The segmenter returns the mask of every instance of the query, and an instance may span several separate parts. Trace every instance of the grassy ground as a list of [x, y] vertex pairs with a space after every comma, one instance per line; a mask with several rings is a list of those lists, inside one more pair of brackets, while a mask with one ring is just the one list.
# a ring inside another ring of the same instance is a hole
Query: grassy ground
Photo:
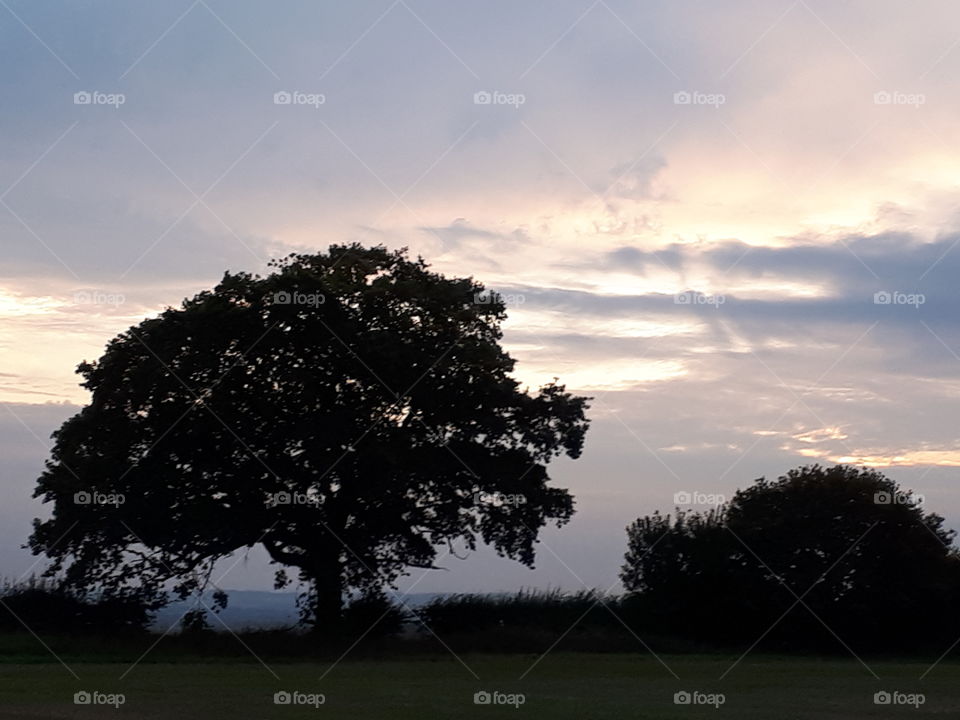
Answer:
[[[194, 719], [328, 717], [354, 720], [517, 717], [558, 719], [731, 717], [736, 718], [833, 719], [903, 717], [960, 717], [960, 663], [942, 663], [920, 681], [931, 662], [866, 661], [880, 681], [856, 660], [749, 656], [721, 680], [735, 658], [723, 656], [664, 656], [668, 669], [650, 655], [551, 653], [535, 664], [537, 655], [466, 655], [462, 663], [450, 656], [379, 660], [345, 660], [335, 666], [329, 661], [287, 663], [266, 661], [269, 669], [255, 661], [143, 662], [130, 669], [133, 662], [86, 663], [64, 658], [78, 679], [60, 663], [11, 661], [0, 663], [0, 718], [7, 720], [116, 717]], [[74, 693], [82, 690], [124, 694], [126, 702], [118, 709], [73, 704]], [[874, 692], [925, 693], [925, 703], [918, 708], [874, 705]], [[274, 692], [323, 693], [326, 702], [319, 707], [274, 705]], [[682, 690], [724, 694], [723, 706], [674, 705], [674, 693]], [[474, 694], [483, 691], [525, 695], [521, 707], [474, 704]]]

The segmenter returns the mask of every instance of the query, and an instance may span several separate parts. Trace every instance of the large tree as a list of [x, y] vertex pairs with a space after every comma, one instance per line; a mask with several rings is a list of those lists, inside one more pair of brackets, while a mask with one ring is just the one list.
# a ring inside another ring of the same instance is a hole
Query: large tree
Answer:
[[844, 643], [860, 651], [934, 647], [946, 637], [948, 645], [960, 630], [955, 611], [960, 597], [960, 560], [953, 542], [954, 532], [943, 527], [943, 518], [925, 510], [920, 499], [877, 471], [842, 465], [826, 468], [817, 465], [797, 468], [775, 480], [761, 479], [735, 494], [727, 506], [706, 512], [678, 512], [674, 518], [658, 514], [639, 519], [628, 528], [628, 553], [620, 576], [626, 588], [634, 594], [633, 602], [652, 628], [712, 643], [746, 645], [756, 641], [768, 648], [842, 649]]
[[92, 401], [54, 433], [55, 446], [34, 494], [52, 504], [51, 518], [36, 522], [30, 546], [53, 559], [48, 573], [62, 575], [70, 586], [157, 600], [172, 583], [181, 597], [205, 588], [215, 561], [260, 543], [278, 566], [278, 587], [291, 581], [284, 570], [292, 567], [308, 590], [309, 619], [326, 628], [339, 615], [347, 591], [377, 591], [411, 568], [433, 568], [439, 549], [459, 542], [472, 550], [480, 539], [502, 555], [532, 566], [539, 529], [549, 522], [564, 524], [574, 512], [571, 494], [548, 484], [547, 462], [561, 454], [579, 457], [587, 428], [586, 401], [554, 383], [528, 393], [511, 375], [515, 361], [500, 347], [504, 303], [472, 278], [446, 278], [401, 251], [350, 245], [275, 261], [267, 277], [228, 272], [217, 286], [116, 336], [99, 360], [78, 366]]

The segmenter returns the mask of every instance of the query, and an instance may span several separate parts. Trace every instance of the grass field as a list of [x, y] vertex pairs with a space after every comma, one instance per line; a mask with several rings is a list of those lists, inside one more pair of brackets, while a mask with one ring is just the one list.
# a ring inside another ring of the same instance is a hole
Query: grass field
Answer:
[[[920, 681], [931, 662], [866, 661], [880, 681], [856, 660], [749, 656], [721, 680], [735, 658], [723, 656], [666, 656], [662, 658], [679, 680], [651, 655], [556, 653], [548, 655], [533, 667], [536, 655], [466, 655], [462, 663], [452, 657], [418, 657], [390, 660], [344, 660], [331, 669], [332, 662], [302, 663], [267, 662], [270, 670], [256, 662], [219, 661], [173, 663], [144, 661], [130, 671], [131, 663], [86, 663], [64, 658], [79, 680], [58, 662], [11, 660], [0, 664], [0, 716], [3, 720], [116, 717], [193, 719], [327, 717], [353, 720], [516, 717], [587, 720], [605, 718], [687, 718], [728, 716], [738, 718], [805, 718], [960, 717], [960, 664], [943, 662]], [[79, 691], [124, 694], [125, 701], [120, 708], [74, 704], [73, 695]], [[926, 701], [919, 707], [874, 705], [874, 692], [924, 693]], [[281, 691], [324, 695], [323, 705], [274, 705], [274, 693]], [[723, 693], [723, 705], [675, 705], [675, 692]], [[524, 695], [521, 706], [474, 704], [477, 691]]]

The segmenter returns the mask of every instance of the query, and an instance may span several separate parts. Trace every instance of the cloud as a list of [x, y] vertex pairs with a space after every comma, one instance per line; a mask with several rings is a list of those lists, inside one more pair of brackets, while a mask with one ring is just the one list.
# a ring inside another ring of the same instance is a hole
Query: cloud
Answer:
[[[215, 283], [226, 269], [262, 271], [269, 258], [352, 240], [410, 247], [448, 275], [470, 275], [515, 299], [504, 334], [523, 381], [534, 385], [554, 375], [597, 397], [587, 453], [579, 463], [559, 466], [557, 477], [583, 497], [572, 532], [591, 535], [591, 548], [571, 562], [592, 582], [612, 582], [625, 524], [642, 511], [668, 508], [680, 481], [719, 492], [805, 460], [846, 458], [892, 467], [960, 518], [960, 499], [941, 468], [955, 458], [960, 345], [955, 280], [960, 272], [956, 78], [960, 52], [950, 52], [960, 9], [945, 3], [917, 13], [905, 4], [862, 0], [829, 6], [778, 8], [748, 3], [584, 3], [559, 0], [549, 8], [503, 0], [464, 6], [381, 1], [349, 4], [227, 2], [218, 0], [183, 8], [113, 2], [55, 8], [19, 0], [10, 4], [32, 31], [10, 21], [0, 48], [8, 107], [0, 121], [8, 152], [0, 155], [0, 229], [5, 260], [0, 270], [0, 397], [47, 434], [69, 410], [41, 402], [50, 397], [85, 402], [72, 370], [128, 326]], [[26, 494], [46, 449], [14, 423], [0, 434], [13, 494]], [[78, 90], [125, 94], [121, 107], [74, 105]], [[919, 106], [874, 103], [877, 90], [924, 94]], [[525, 575], [485, 558], [481, 575], [521, 584]], [[277, 91], [324, 95], [322, 104], [274, 104]], [[482, 91], [524, 95], [522, 105], [475, 103]], [[722, 94], [722, 104], [676, 103], [676, 92]], [[577, 583], [562, 567], [548, 562], [540, 580]], [[571, 559], [583, 542], [549, 537]], [[123, 303], [80, 302], [94, 296], [123, 296]], [[18, 505], [3, 520], [19, 524], [27, 510]]]

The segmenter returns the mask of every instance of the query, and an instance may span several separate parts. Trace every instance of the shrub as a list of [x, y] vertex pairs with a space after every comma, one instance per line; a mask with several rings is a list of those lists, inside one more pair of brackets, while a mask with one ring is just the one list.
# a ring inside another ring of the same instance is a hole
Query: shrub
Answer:
[[64, 633], [93, 632], [144, 631], [150, 619], [150, 610], [132, 597], [84, 597], [51, 580], [31, 578], [17, 582], [5, 581], [0, 590], [0, 632], [17, 632], [22, 631]]

